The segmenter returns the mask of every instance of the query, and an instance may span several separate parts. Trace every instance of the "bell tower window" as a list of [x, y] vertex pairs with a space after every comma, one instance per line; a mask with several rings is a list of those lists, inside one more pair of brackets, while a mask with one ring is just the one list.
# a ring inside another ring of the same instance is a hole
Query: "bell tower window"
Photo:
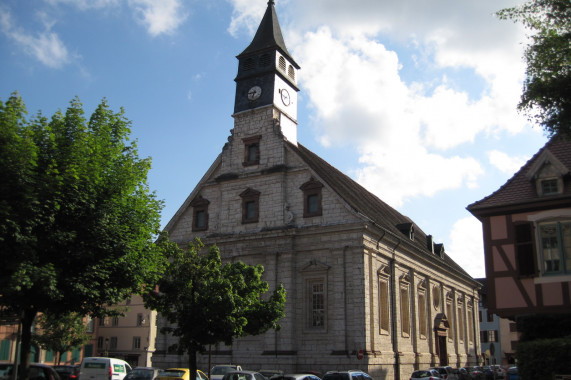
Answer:
[[294, 69], [292, 65], [289, 65], [288, 70], [288, 74], [291, 79], [295, 80], [295, 73]]
[[284, 57], [280, 55], [278, 65], [279, 63], [279, 68], [285, 72], [286, 70], [286, 62]]

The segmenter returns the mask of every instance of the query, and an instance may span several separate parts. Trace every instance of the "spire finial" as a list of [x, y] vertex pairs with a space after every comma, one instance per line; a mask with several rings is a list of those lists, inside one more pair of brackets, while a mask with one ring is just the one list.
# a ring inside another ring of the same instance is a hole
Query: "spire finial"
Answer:
[[268, 3], [268, 5], [275, 5], [275, 4], [274, 0], [269, 0]]

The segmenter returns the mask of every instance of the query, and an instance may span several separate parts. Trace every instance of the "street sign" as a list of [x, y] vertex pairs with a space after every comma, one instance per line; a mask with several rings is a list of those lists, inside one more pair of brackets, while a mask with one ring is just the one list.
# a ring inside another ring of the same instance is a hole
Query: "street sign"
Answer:
[[357, 354], [357, 356], [358, 360], [362, 360], [364, 357], [364, 350], [359, 350]]

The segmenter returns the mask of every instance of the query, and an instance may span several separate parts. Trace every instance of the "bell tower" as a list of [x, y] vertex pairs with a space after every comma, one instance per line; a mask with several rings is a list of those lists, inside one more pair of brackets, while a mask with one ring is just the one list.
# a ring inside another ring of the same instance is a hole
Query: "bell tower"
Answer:
[[266, 106], [272, 105], [280, 111], [280, 126], [283, 134], [290, 142], [297, 143], [297, 93], [299, 89], [297, 85], [297, 71], [300, 67], [291, 56], [286, 47], [276, 13], [274, 0], [270, 0], [263, 18], [251, 43], [244, 51], [237, 56], [239, 62], [237, 75], [235, 79], [236, 87], [234, 114]]

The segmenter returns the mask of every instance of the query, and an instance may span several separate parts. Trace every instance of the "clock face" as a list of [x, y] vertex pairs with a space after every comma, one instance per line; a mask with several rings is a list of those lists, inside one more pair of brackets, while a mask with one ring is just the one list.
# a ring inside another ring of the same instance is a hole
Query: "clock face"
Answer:
[[257, 99], [261, 96], [262, 90], [259, 86], [254, 86], [248, 91], [247, 96], [249, 101], [250, 100], [252, 101]]
[[285, 106], [289, 106], [291, 101], [290, 96], [287, 90], [285, 89], [280, 90], [281, 96], [282, 101]]

